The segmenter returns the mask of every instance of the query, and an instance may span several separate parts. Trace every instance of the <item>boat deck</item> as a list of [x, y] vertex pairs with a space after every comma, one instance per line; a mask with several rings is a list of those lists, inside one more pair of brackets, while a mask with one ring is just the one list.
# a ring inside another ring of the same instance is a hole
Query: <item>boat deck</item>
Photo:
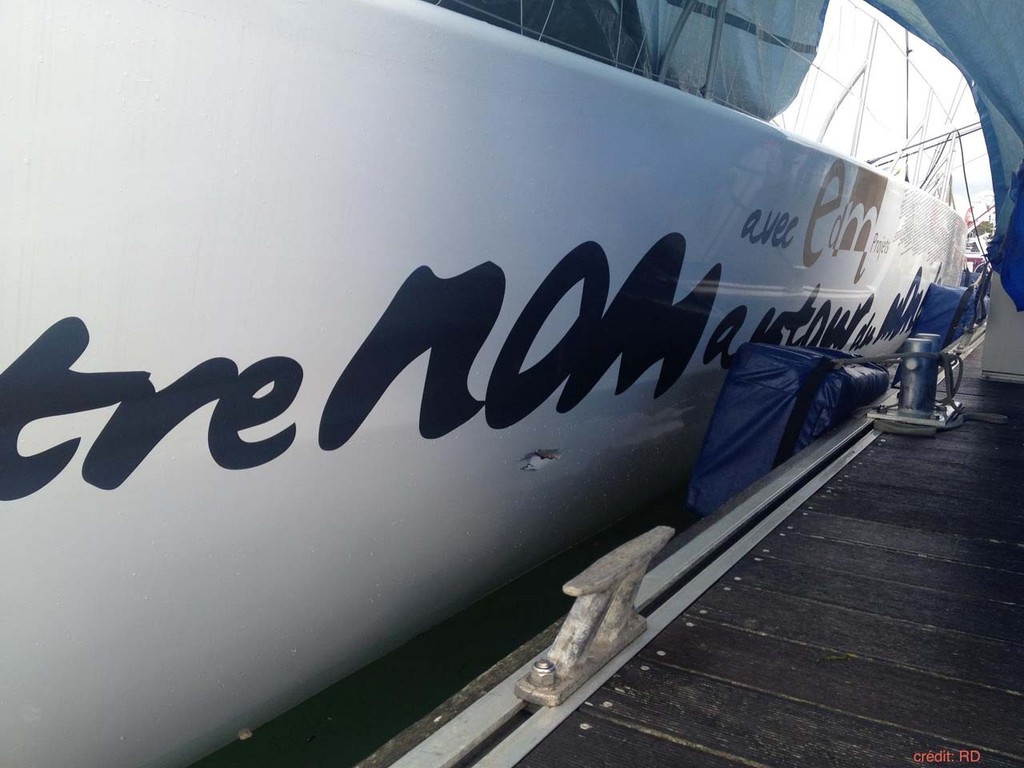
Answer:
[[968, 358], [960, 398], [970, 411], [1005, 413], [1006, 425], [972, 422], [932, 439], [882, 435], [787, 518], [521, 761], [522, 768], [629, 766], [688, 768], [878, 766], [933, 762], [1024, 767], [1024, 505], [1021, 500], [1024, 465], [1024, 387], [981, 380], [979, 353]]

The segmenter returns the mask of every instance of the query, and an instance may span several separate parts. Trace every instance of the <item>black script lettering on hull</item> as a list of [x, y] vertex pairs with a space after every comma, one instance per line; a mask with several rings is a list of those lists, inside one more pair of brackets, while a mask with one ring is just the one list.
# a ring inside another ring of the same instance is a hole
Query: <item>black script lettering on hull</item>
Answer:
[[[654, 364], [662, 363], [653, 397], [662, 396], [683, 374], [697, 350], [716, 302], [723, 267], [716, 263], [683, 300], [674, 302], [687, 247], [682, 234], [664, 236], [643, 256], [606, 308], [610, 281], [607, 255], [596, 242], [583, 243], [558, 262], [525, 306], [504, 343], [490, 376], [484, 402], [471, 396], [467, 383], [470, 369], [496, 321], [504, 300], [505, 275], [489, 261], [452, 278], [439, 278], [426, 266], [413, 271], [339, 378], [323, 409], [318, 440], [325, 451], [339, 448], [350, 439], [397, 376], [424, 352], [430, 355], [420, 412], [420, 434], [429, 439], [446, 435], [482, 411], [492, 429], [508, 428], [522, 420], [563, 386], [556, 410], [565, 414], [580, 403], [619, 359], [616, 395], [628, 390]], [[262, 359], [241, 372], [232, 360], [220, 357], [205, 361], [159, 392], [144, 371], [83, 373], [71, 370], [89, 344], [89, 333], [82, 319], [70, 317], [53, 324], [0, 375], [0, 500], [15, 500], [39, 491], [65, 469], [80, 445], [77, 437], [27, 457], [17, 453], [20, 431], [36, 420], [117, 405], [84, 459], [82, 474], [86, 482], [103, 489], [118, 488], [172, 429], [201, 407], [216, 402], [208, 429], [208, 448], [215, 463], [226, 469], [249, 469], [276, 459], [293, 444], [298, 428], [294, 423], [267, 438], [248, 443], [238, 433], [282, 416], [295, 400], [304, 375], [298, 362], [285, 356]], [[919, 270], [905, 296], [897, 295], [878, 331], [873, 327], [872, 295], [852, 312], [816, 302], [819, 286], [796, 311], [767, 310], [752, 338], [777, 343], [856, 348], [904, 332], [917, 315], [923, 295]], [[549, 314], [578, 283], [583, 287], [578, 316], [570, 328], [535, 365], [521, 368]], [[727, 366], [748, 314], [747, 306], [734, 306], [710, 335], [702, 360]]]
[[[682, 301], [673, 303], [685, 255], [685, 238], [675, 233], [663, 237], [641, 259], [605, 311], [610, 279], [606, 255], [597, 243], [585, 243], [567, 255], [544, 281], [524, 309], [505, 342], [489, 380], [486, 399], [486, 420], [492, 428], [506, 428], [526, 417], [565, 383], [556, 407], [559, 413], [568, 413], [584, 399], [617, 359], [621, 358], [615, 395], [625, 392], [656, 362], [663, 362], [653, 397], [660, 397], [679, 379], [688, 365], [703, 334], [716, 297], [722, 269], [717, 263]], [[520, 369], [547, 317], [567, 293], [580, 281], [584, 284], [579, 316], [567, 333], [544, 358], [525, 372]]]
[[420, 411], [420, 432], [426, 439], [441, 437], [472, 418], [485, 405], [469, 392], [467, 380], [472, 364], [493, 327], [502, 306], [505, 289], [505, 275], [497, 265], [488, 262], [452, 278], [440, 279], [425, 265], [411, 274], [341, 375], [330, 394], [322, 415], [319, 432], [319, 446], [325, 450], [334, 450], [342, 446], [352, 437], [395, 378], [411, 363], [429, 350], [430, 354]]
[[[660, 396], [681, 376], [701, 339], [717, 292], [722, 267], [716, 264], [686, 299], [673, 304], [685, 253], [685, 238], [675, 233], [665, 236], [645, 254], [605, 311], [610, 281], [607, 257], [598, 243], [588, 242], [576, 247], [556, 265], [531, 297], [506, 339], [490, 375], [484, 403], [473, 398], [468, 389], [468, 373], [501, 310], [505, 284], [503, 271], [489, 262], [450, 279], [440, 279], [423, 266], [407, 280], [332, 389], [321, 420], [318, 444], [325, 450], [338, 449], [353, 436], [392, 382], [408, 365], [429, 350], [430, 356], [420, 412], [420, 433], [427, 438], [438, 438], [456, 429], [485, 407], [486, 422], [495, 430], [510, 427], [529, 415], [565, 383], [557, 408], [562, 414], [574, 408], [592, 389], [617, 358], [622, 357], [616, 394], [623, 392], [657, 361], [664, 361], [654, 397]], [[541, 360], [523, 372], [523, 363], [550, 313], [578, 283], [583, 287], [579, 314], [568, 331]]]
[[[716, 264], [686, 298], [673, 304], [685, 253], [685, 238], [672, 233], [656, 243], [640, 261], [605, 311], [610, 286], [607, 256], [596, 242], [583, 243], [559, 262], [530, 299], [505, 342], [488, 383], [486, 401], [478, 401], [469, 392], [467, 380], [472, 365], [496, 321], [504, 300], [505, 273], [489, 261], [454, 277], [442, 280], [424, 265], [411, 274], [339, 378], [326, 403], [320, 424], [319, 443], [324, 450], [335, 450], [350, 439], [400, 372], [426, 351], [430, 356], [420, 411], [420, 434], [429, 439], [446, 435], [484, 409], [489, 426], [503, 428], [518, 423], [565, 383], [557, 410], [567, 413], [587, 395], [617, 358], [621, 360], [616, 395], [624, 391], [655, 363], [663, 362], [654, 397], [660, 396], [682, 375], [701, 339], [717, 293], [722, 266]], [[213, 459], [224, 469], [248, 469], [271, 461], [289, 449], [298, 432], [295, 423], [259, 442], [243, 441], [238, 432], [280, 417], [293, 403], [304, 377], [299, 362], [283, 356], [260, 360], [242, 372], [230, 358], [215, 358], [201, 363], [159, 392], [146, 372], [81, 373], [70, 369], [88, 347], [89, 333], [83, 320], [71, 316], [52, 325], [0, 375], [0, 500], [20, 499], [41, 489], [65, 469], [81, 444], [77, 437], [31, 456], [21, 456], [17, 449], [20, 432], [38, 419], [118, 406], [85, 456], [82, 473], [87, 482], [102, 489], [117, 489], [168, 434], [194, 411], [215, 402], [208, 430], [208, 448]], [[578, 321], [540, 362], [525, 371], [520, 368], [550, 312], [576, 283], [584, 284]]]
[[[119, 404], [86, 456], [82, 470], [85, 481], [108, 490], [120, 486], [163, 437], [195, 410], [211, 402], [218, 402], [209, 425], [208, 440], [211, 455], [220, 466], [230, 469], [250, 468], [274, 459], [290, 447], [297, 431], [294, 424], [275, 435], [253, 443], [240, 439], [238, 431], [275, 419], [291, 405], [302, 381], [302, 368], [292, 359], [280, 357], [261, 360], [240, 374], [234, 362], [221, 358], [204, 362], [158, 393], [144, 372], [81, 373], [70, 370], [88, 346], [89, 333], [80, 318], [66, 318], [49, 327], [0, 377], [0, 501], [25, 497], [44, 487], [66, 467], [79, 447], [79, 437], [30, 456], [21, 456], [16, 449], [20, 433], [31, 421]], [[270, 383], [272, 390], [258, 398], [253, 395]]]

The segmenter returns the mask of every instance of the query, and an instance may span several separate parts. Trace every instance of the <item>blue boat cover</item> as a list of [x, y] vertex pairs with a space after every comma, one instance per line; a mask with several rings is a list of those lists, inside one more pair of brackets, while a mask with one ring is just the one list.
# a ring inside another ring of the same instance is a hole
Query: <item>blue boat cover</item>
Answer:
[[848, 353], [827, 349], [783, 347], [765, 344], [745, 343], [739, 348], [719, 397], [689, 485], [686, 506], [701, 516], [707, 515], [731, 497], [806, 446], [830, 428], [844, 422], [855, 409], [879, 398], [889, 387], [889, 375], [885, 369], [873, 364], [861, 364], [832, 369], [832, 359], [854, 357]]
[[990, 241], [988, 255], [994, 269], [999, 273], [1003, 288], [1013, 301], [1018, 311], [1024, 311], [1024, 206], [1018, 205], [1022, 184], [1024, 180], [1024, 163], [1014, 175], [1009, 197], [1013, 206], [1005, 232], [1000, 232]]
[[961, 287], [952, 287], [933, 284], [927, 290], [918, 319], [914, 324], [910, 335], [915, 336], [925, 333], [938, 334], [942, 340], [942, 346], [946, 347], [964, 334], [970, 327], [973, 322], [975, 313], [975, 286]]

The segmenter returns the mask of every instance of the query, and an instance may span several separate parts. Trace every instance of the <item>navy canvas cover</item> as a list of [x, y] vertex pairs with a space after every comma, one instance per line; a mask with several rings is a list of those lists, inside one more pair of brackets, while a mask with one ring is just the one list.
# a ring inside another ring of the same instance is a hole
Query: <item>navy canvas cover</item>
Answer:
[[942, 346], [946, 347], [963, 333], [964, 320], [973, 295], [973, 289], [969, 287], [955, 287], [932, 284], [927, 290], [920, 313], [912, 328], [910, 336], [917, 336], [924, 333], [937, 334], [942, 340]]
[[1018, 204], [1024, 184], [1024, 162], [1014, 176], [1010, 198], [1014, 206], [1005, 232], [1001, 232], [990, 241], [988, 255], [994, 269], [999, 273], [1002, 286], [1015, 305], [1017, 311], [1024, 311], [1024, 206]]
[[846, 420], [855, 409], [878, 398], [889, 386], [889, 373], [878, 365], [858, 364], [833, 370], [831, 360], [854, 357], [846, 352], [814, 348], [800, 348], [748, 343], [739, 348], [719, 397], [689, 485], [686, 502], [688, 508], [700, 515], [706, 515], [828, 430]]

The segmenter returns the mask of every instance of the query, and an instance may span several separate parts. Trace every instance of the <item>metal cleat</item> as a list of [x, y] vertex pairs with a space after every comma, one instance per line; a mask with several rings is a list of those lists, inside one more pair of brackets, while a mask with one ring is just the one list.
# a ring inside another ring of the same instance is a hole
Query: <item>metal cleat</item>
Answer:
[[660, 526], [619, 547], [602, 558], [564, 585], [563, 591], [576, 599], [554, 642], [543, 658], [536, 661], [530, 673], [516, 684], [516, 695], [527, 701], [545, 706], [556, 706], [562, 703], [599, 669], [645, 631], [647, 621], [636, 612], [635, 601], [641, 581], [653, 556], [663, 548], [675, 532], [671, 527]]

